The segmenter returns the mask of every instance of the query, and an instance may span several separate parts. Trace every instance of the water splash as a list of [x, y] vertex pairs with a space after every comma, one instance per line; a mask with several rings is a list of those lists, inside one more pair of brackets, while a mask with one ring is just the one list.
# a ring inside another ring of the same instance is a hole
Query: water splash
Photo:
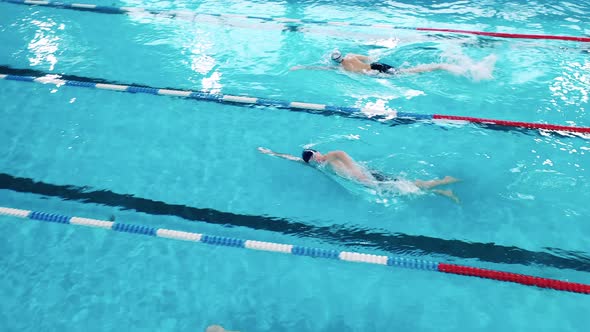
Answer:
[[478, 62], [464, 54], [459, 50], [453, 48], [445, 50], [442, 55], [443, 59], [449, 63], [447, 70], [454, 74], [467, 77], [475, 81], [490, 80], [494, 78], [493, 73], [497, 59], [496, 54], [490, 54]]

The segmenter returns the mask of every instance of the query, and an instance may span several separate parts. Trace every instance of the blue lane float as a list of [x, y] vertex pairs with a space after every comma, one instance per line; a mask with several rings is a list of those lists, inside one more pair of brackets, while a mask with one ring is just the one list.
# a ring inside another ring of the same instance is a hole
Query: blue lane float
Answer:
[[136, 235], [141, 235], [186, 241], [199, 242], [216, 246], [222, 246], [281, 253], [309, 257], [378, 265], [428, 271], [440, 272], [474, 277], [485, 278], [491, 280], [516, 283], [524, 285], [585, 294], [590, 294], [590, 285], [513, 273], [423, 260], [411, 258], [369, 254], [356, 252], [340, 251], [294, 245], [243, 239], [189, 232], [131, 224], [114, 222], [87, 218], [73, 217], [57, 214], [4, 207], [0, 207], [0, 215], [47, 222], [99, 228]]
[[[4, 72], [0, 71], [0, 79], [24, 82], [31, 82], [45, 84], [53, 84], [59, 86], [65, 85], [66, 86], [87, 88], [120, 92], [135, 93], [175, 97], [228, 104], [273, 107], [282, 109], [301, 110], [316, 112], [328, 112], [351, 116], [357, 116], [382, 120], [400, 118], [411, 120], [433, 120], [433, 115], [404, 112], [398, 112], [394, 110], [387, 111], [384, 113], [383, 109], [374, 109], [370, 107], [363, 108], [314, 103], [295, 101], [288, 101], [248, 96], [243, 96], [224, 94], [217, 94], [199, 91], [151, 87], [132, 84], [98, 83], [106, 81], [99, 79], [78, 77], [79, 80], [71, 80], [59, 78], [54, 75], [45, 74], [37, 76], [20, 75], [10, 74], [7, 68]], [[10, 71], [26, 71], [19, 69], [11, 69]], [[376, 116], [370, 116], [367, 114], [379, 114]]]
[[[340, 114], [344, 116], [364, 118], [381, 122], [394, 120], [399, 123], [404, 121], [415, 122], [421, 121], [445, 123], [452, 122], [458, 124], [474, 124], [486, 129], [496, 129], [543, 130], [548, 132], [590, 134], [590, 127], [579, 127], [540, 123], [525, 122], [436, 114], [423, 114], [390, 110], [385, 111], [381, 108], [340, 106], [334, 105], [294, 101], [287, 101], [254, 97], [223, 94], [215, 94], [201, 91], [161, 88], [131, 84], [125, 84], [105, 83], [105, 80], [92, 78], [80, 77], [75, 80], [63, 79], [56, 75], [51, 75], [30, 70], [20, 69], [14, 69], [4, 66], [0, 66], [0, 79], [48, 84], [62, 85], [120, 92], [134, 93], [183, 98], [228, 104], [247, 106], [261, 106], [300, 111]], [[38, 76], [20, 75], [15, 75], [14, 72], [35, 72]]]

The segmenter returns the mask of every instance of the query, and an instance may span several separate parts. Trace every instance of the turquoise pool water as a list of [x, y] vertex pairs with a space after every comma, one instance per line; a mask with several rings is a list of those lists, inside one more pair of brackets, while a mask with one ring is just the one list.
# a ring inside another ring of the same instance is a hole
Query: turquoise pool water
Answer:
[[[5, 151], [0, 157], [0, 205], [36, 210], [244, 238], [383, 254], [396, 254], [589, 283], [590, 259], [584, 235], [590, 231], [588, 157], [590, 146], [588, 139], [531, 132], [491, 130], [474, 126], [417, 123], [393, 126], [366, 120], [265, 108], [232, 106], [172, 98], [0, 80], [1, 139]], [[113, 81], [280, 99], [433, 114], [450, 114], [590, 127], [587, 115], [590, 63], [587, 43], [510, 40], [377, 29], [305, 25], [296, 28], [244, 19], [174, 19], [136, 15], [111, 15], [0, 3], [0, 66], [107, 79]], [[201, 331], [211, 323], [242, 331], [288, 330], [307, 331], [441, 330], [538, 330], [583, 331], [590, 321], [584, 314], [590, 301], [584, 296], [477, 279], [220, 248], [83, 229], [16, 221], [2, 216], [1, 301], [0, 320], [7, 331], [133, 330]], [[399, 25], [584, 36], [590, 34], [586, 19], [590, 4], [562, 2], [405, 2], [224, 2], [153, 2], [129, 1], [113, 5]], [[322, 151], [341, 149], [371, 167], [393, 175], [423, 179], [452, 175], [464, 181], [451, 187], [461, 199], [461, 205], [436, 196], [375, 196], [339, 183], [308, 167], [259, 154], [257, 146], [297, 155], [308, 144]], [[370, 54], [396, 66], [448, 61], [470, 69], [464, 76], [440, 72], [393, 78], [356, 76], [338, 71], [288, 71], [295, 65], [327, 65], [329, 52], [336, 47], [346, 52]], [[480, 63], [491, 55], [497, 61]]]

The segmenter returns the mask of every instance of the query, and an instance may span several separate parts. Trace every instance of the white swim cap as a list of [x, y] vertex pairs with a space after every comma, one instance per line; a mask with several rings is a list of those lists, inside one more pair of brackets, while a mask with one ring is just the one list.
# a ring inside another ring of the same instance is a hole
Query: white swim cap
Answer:
[[331, 57], [332, 60], [337, 62], [340, 63], [343, 61], [342, 55], [340, 51], [336, 49], [332, 52]]

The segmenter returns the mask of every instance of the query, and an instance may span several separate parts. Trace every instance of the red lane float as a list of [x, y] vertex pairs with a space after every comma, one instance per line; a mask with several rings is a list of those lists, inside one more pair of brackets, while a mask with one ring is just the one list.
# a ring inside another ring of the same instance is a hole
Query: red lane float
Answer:
[[511, 282], [531, 286], [536, 286], [542, 288], [546, 288], [577, 293], [590, 294], [590, 285], [552, 279], [536, 277], [532, 276], [513, 273], [471, 267], [444, 263], [439, 263], [438, 270], [445, 273], [461, 275], [471, 276], [507, 282]]
[[464, 121], [474, 123], [487, 124], [491, 124], [510, 127], [517, 127], [531, 129], [538, 129], [554, 131], [562, 131], [582, 133], [590, 133], [590, 127], [579, 127], [556, 125], [549, 124], [535, 123], [502, 120], [479, 118], [462, 116], [444, 115], [434, 114], [433, 119], [445, 120]]
[[536, 39], [557, 40], [561, 40], [583, 42], [590, 42], [590, 37], [567, 36], [559, 35], [526, 34], [505, 33], [497, 32], [490, 32], [470, 30], [453, 29], [431, 28], [425, 28], [419, 27], [415, 30], [422, 31], [442, 32], [451, 33], [457, 33], [479, 35], [494, 37], [506, 38], [523, 39]]

